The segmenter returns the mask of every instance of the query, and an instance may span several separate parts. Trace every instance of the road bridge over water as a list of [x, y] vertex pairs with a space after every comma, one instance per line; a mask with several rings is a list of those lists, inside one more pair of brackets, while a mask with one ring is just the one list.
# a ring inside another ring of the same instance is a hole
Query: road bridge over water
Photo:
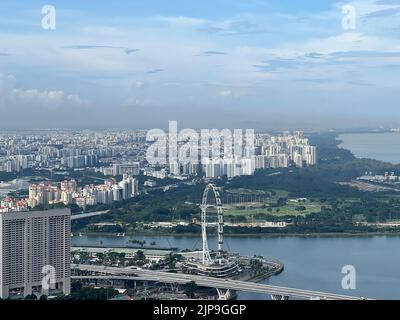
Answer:
[[343, 295], [331, 293], [283, 287], [257, 283], [227, 279], [222, 279], [204, 276], [176, 273], [172, 273], [160, 271], [155, 271], [127, 268], [110, 267], [86, 265], [74, 265], [72, 269], [95, 273], [97, 275], [74, 276], [73, 279], [94, 279], [124, 280], [151, 281], [165, 283], [184, 284], [193, 280], [199, 286], [212, 288], [257, 293], [269, 295], [275, 300], [285, 300], [290, 297], [302, 299], [321, 300], [367, 300], [366, 298]]

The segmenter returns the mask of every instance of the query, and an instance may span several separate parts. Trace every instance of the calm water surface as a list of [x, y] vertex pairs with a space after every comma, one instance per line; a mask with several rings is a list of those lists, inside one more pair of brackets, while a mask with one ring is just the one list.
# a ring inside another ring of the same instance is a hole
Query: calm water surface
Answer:
[[350, 150], [357, 158], [369, 158], [389, 162], [395, 164], [400, 164], [400, 133], [394, 132], [389, 133], [355, 133], [339, 135], [339, 139], [343, 141], [340, 147]]
[[[281, 260], [286, 265], [283, 273], [264, 282], [269, 284], [351, 295], [385, 299], [400, 299], [400, 237], [373, 236], [375, 237], [279, 237], [275, 238], [259, 237], [226, 237], [224, 247], [244, 255], [252, 255], [256, 254]], [[201, 247], [201, 242], [198, 237], [176, 236], [154, 237], [143, 236], [125, 237], [84, 236], [72, 238], [73, 245], [89, 244], [118, 245], [125, 245], [130, 239], [145, 240], [147, 245], [154, 241], [158, 246], [175, 247], [182, 249], [195, 249]], [[357, 290], [348, 291], [341, 288], [342, 275], [341, 270], [344, 265], [353, 265], [356, 269]], [[247, 293], [239, 293], [239, 299], [265, 299], [263, 295]], [[215, 249], [215, 238], [210, 237], [209, 242], [211, 247]]]

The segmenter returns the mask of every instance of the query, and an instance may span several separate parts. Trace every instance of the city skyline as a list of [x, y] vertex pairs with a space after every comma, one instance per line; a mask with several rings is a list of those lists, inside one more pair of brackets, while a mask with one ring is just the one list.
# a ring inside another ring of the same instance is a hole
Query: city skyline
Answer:
[[[400, 0], [154, 0], [144, 1], [2, 0], [0, 8], [0, 303], [15, 308], [16, 301], [40, 308], [43, 300], [59, 314], [65, 301], [74, 313], [79, 304], [92, 314], [113, 307], [112, 301], [131, 301], [127, 307], [150, 317], [192, 317], [225, 316], [257, 318], [272, 300], [400, 300], [399, 257], [396, 253], [400, 244], [400, 116], [398, 83], [400, 72]], [[92, 307], [81, 304], [89, 300]]]
[[[400, 11], [400, 2], [383, 0], [353, 1], [314, 1], [310, 3], [294, 4], [290, 1], [220, 1], [190, 3], [178, 0], [171, 1], [166, 4], [159, 0], [146, 3], [121, 1], [112, 8], [104, 4], [90, 2], [85, 3], [57, 0], [50, 3], [56, 10], [56, 30], [44, 30], [41, 24], [43, 3], [36, 1], [14, 3], [8, 1], [0, 4], [0, 10], [8, 15], [0, 19], [2, 42], [0, 46], [0, 109], [5, 129], [44, 128], [147, 128], [162, 127], [170, 120], [178, 120], [184, 127], [249, 127], [257, 129], [314, 129], [368, 127], [398, 127], [397, 94], [396, 78], [399, 74], [400, 50], [396, 43], [399, 33], [396, 19]], [[345, 29], [342, 23], [345, 16], [342, 10], [345, 4], [355, 8], [355, 28]]]

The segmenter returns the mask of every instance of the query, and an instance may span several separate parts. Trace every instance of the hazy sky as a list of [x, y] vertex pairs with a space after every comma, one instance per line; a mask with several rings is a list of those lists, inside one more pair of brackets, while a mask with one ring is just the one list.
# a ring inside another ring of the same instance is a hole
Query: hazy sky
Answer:
[[[69, 0], [46, 2], [56, 8], [56, 30], [44, 30], [41, 25], [43, 1], [27, 0], [1, 0], [0, 5], [0, 128], [59, 127], [131, 127], [166, 127], [169, 120], [178, 120], [180, 128], [239, 127], [272, 129], [383, 126], [400, 126], [399, 90], [400, 68], [400, 0], [362, 0], [347, 2], [320, 0], [176, 0], [85, 1]], [[347, 31], [342, 26], [342, 5], [352, 5], [356, 10], [356, 29]]]

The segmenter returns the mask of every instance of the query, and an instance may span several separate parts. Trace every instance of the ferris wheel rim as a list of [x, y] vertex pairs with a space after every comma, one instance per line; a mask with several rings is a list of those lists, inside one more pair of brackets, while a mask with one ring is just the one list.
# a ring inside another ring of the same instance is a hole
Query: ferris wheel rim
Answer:
[[211, 258], [208, 244], [207, 229], [207, 206], [208, 195], [211, 189], [214, 196], [217, 209], [218, 223], [218, 228], [217, 257], [220, 264], [222, 263], [222, 256], [223, 234], [223, 224], [224, 226], [223, 217], [223, 211], [221, 198], [220, 194], [216, 185], [212, 184], [208, 184], [205, 189], [203, 193], [203, 198], [201, 208], [202, 237], [203, 243], [203, 264], [210, 264], [214, 261]]

